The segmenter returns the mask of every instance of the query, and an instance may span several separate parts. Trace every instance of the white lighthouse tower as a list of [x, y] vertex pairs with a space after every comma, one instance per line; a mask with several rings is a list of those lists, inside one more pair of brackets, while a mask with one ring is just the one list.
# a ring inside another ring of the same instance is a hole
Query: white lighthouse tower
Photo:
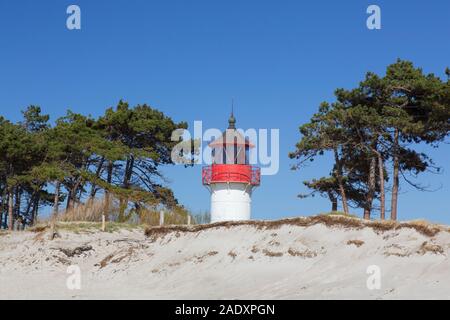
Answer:
[[204, 167], [202, 173], [202, 182], [209, 190], [211, 194], [211, 222], [249, 220], [251, 217], [251, 198], [253, 189], [260, 185], [260, 169], [256, 167], [249, 165], [249, 159], [250, 149], [254, 147], [249, 140], [244, 138], [236, 129], [235, 125], [236, 121], [232, 111], [229, 121], [229, 126], [222, 136], [209, 144], [212, 150], [212, 165]]

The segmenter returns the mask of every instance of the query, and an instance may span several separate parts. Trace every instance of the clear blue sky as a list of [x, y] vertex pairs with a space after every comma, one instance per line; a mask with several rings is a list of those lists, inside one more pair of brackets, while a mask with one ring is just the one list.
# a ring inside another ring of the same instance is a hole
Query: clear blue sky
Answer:
[[[292, 162], [287, 156], [299, 139], [298, 126], [308, 120], [322, 100], [331, 100], [334, 89], [340, 87], [353, 88], [367, 71], [383, 72], [385, 66], [399, 58], [411, 60], [427, 72], [432, 72], [444, 77], [444, 68], [450, 64], [450, 2], [446, 0], [426, 1], [217, 1], [71, 0], [27, 0], [0, 0], [0, 114], [12, 120], [20, 119], [20, 111], [30, 104], [38, 104], [55, 119], [69, 108], [76, 112], [98, 116], [109, 106], [113, 106], [122, 98], [132, 104], [147, 103], [163, 111], [177, 120], [187, 120], [192, 127], [194, 120], [202, 120], [204, 127], [222, 128], [226, 126], [231, 97], [235, 97], [237, 125], [242, 128], [280, 128], [280, 171], [277, 175], [263, 178], [262, 185], [253, 195], [253, 217], [259, 219], [312, 214], [330, 210], [329, 202], [321, 197], [301, 200], [295, 196], [305, 190], [301, 181], [329, 173], [331, 159], [325, 158], [298, 172], [289, 169]], [[402, 185], [399, 210], [401, 219], [426, 218], [433, 221], [450, 223], [450, 145], [445, 145], [430, 153], [445, 172], [440, 175], [423, 174], [419, 178], [422, 183], [439, 190], [435, 192], [422, 193]], [[201, 167], [190, 168], [172, 167], [163, 169], [178, 198], [193, 211], [209, 210], [209, 194], [201, 184]], [[366, 9], [370, 3], [380, 5], [382, 12], [382, 30], [371, 31], [366, 28]], [[80, 5], [82, 13], [82, 31], [69, 31], [66, 27], [66, 8], [71, 4]]]

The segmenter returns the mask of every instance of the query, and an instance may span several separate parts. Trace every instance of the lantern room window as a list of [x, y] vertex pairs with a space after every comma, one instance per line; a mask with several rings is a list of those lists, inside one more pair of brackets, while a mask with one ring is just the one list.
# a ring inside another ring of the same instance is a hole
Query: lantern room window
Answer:
[[237, 164], [248, 165], [251, 145], [248, 140], [249, 139], [244, 139], [240, 133], [235, 130], [232, 134], [231, 140], [228, 134], [228, 140], [225, 132], [222, 137], [212, 142], [210, 146], [212, 149], [212, 160], [214, 164]]

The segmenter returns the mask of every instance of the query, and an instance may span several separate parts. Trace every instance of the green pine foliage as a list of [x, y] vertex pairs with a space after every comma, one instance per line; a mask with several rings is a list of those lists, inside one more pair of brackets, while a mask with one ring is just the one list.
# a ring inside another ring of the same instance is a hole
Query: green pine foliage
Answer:
[[[339, 89], [335, 91], [336, 102], [331, 103], [323, 102], [310, 121], [300, 127], [301, 139], [297, 144], [294, 152], [290, 153], [290, 158], [298, 160], [293, 169], [301, 168], [305, 163], [328, 152], [334, 156], [334, 162], [329, 176], [303, 182], [312, 192], [301, 197], [319, 194], [330, 198], [333, 210], [337, 209], [337, 198], [341, 201], [344, 212], [349, 215], [349, 206], [363, 208], [365, 218], [370, 220], [377, 199], [381, 219], [385, 219], [387, 182], [390, 182], [391, 199], [390, 212], [392, 221], [397, 219], [397, 212], [400, 178], [419, 189], [424, 190], [423, 186], [409, 178], [429, 170], [440, 171], [428, 155], [418, 151], [419, 144], [429, 144], [436, 147], [448, 137], [450, 126], [450, 83], [432, 74], [427, 74], [408, 61], [398, 60], [393, 64], [388, 66], [383, 77], [369, 71], [359, 86], [351, 90]], [[448, 67], [445, 72], [449, 77]]]
[[48, 115], [43, 114], [39, 106], [29, 106], [23, 113], [23, 120], [15, 124], [0, 116], [0, 227], [15, 229], [35, 224], [42, 207], [52, 207], [54, 217], [62, 212], [100, 200], [111, 206], [105, 208], [105, 214], [109, 215], [115, 201], [120, 201], [120, 214], [117, 219], [124, 222], [143, 212], [149, 208], [165, 208], [171, 211], [186, 211], [177, 201], [172, 191], [164, 185], [164, 178], [159, 170], [160, 166], [172, 164], [171, 150], [175, 143], [170, 140], [173, 130], [187, 128], [187, 124], [183, 122], [177, 123], [159, 111], [147, 105], [130, 106], [121, 100], [116, 108], [110, 108], [98, 119], [68, 111], [66, 115], [51, 123]]

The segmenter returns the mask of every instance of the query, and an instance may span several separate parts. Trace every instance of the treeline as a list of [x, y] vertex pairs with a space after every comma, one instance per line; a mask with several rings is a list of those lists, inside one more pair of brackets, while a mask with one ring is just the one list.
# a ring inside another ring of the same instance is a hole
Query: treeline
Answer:
[[[290, 158], [298, 160], [293, 169], [300, 168], [320, 155], [329, 153], [334, 161], [329, 175], [304, 182], [312, 193], [299, 195], [303, 197], [319, 194], [330, 199], [333, 211], [338, 210], [338, 201], [341, 201], [344, 213], [349, 214], [349, 207], [362, 208], [366, 219], [373, 217], [373, 211], [378, 208], [380, 218], [385, 219], [388, 210], [392, 220], [397, 220], [398, 197], [400, 184], [402, 180], [419, 189], [425, 188], [410, 177], [429, 170], [438, 172], [439, 168], [426, 153], [419, 151], [421, 147], [427, 144], [437, 148], [448, 137], [450, 126], [450, 69], [446, 69], [447, 81], [443, 80], [433, 74], [426, 74], [410, 62], [399, 60], [388, 67], [383, 77], [369, 71], [358, 87], [350, 90], [338, 89], [335, 92], [336, 101], [332, 103], [322, 102], [318, 111], [309, 122], [300, 127], [301, 139], [296, 146], [296, 150], [290, 154]], [[387, 202], [387, 194], [390, 190], [390, 208]]]
[[83, 203], [88, 204], [98, 198], [104, 201], [106, 214], [113, 199], [119, 202], [119, 212], [115, 218], [120, 221], [126, 221], [131, 215], [148, 206], [162, 205], [168, 208], [180, 207], [170, 189], [164, 186], [164, 178], [159, 170], [160, 165], [172, 164], [171, 151], [175, 143], [170, 140], [173, 130], [187, 128], [186, 122], [176, 123], [169, 117], [145, 104], [131, 108], [126, 102], [120, 101], [116, 108], [108, 108], [103, 116], [96, 119], [69, 111], [65, 116], [58, 119], [52, 124], [48, 115], [43, 114], [39, 106], [30, 106], [23, 113], [23, 120], [15, 124], [0, 116], [0, 227], [12, 229], [35, 224], [41, 207], [52, 206], [53, 215], [58, 215], [60, 210], [73, 208]]

